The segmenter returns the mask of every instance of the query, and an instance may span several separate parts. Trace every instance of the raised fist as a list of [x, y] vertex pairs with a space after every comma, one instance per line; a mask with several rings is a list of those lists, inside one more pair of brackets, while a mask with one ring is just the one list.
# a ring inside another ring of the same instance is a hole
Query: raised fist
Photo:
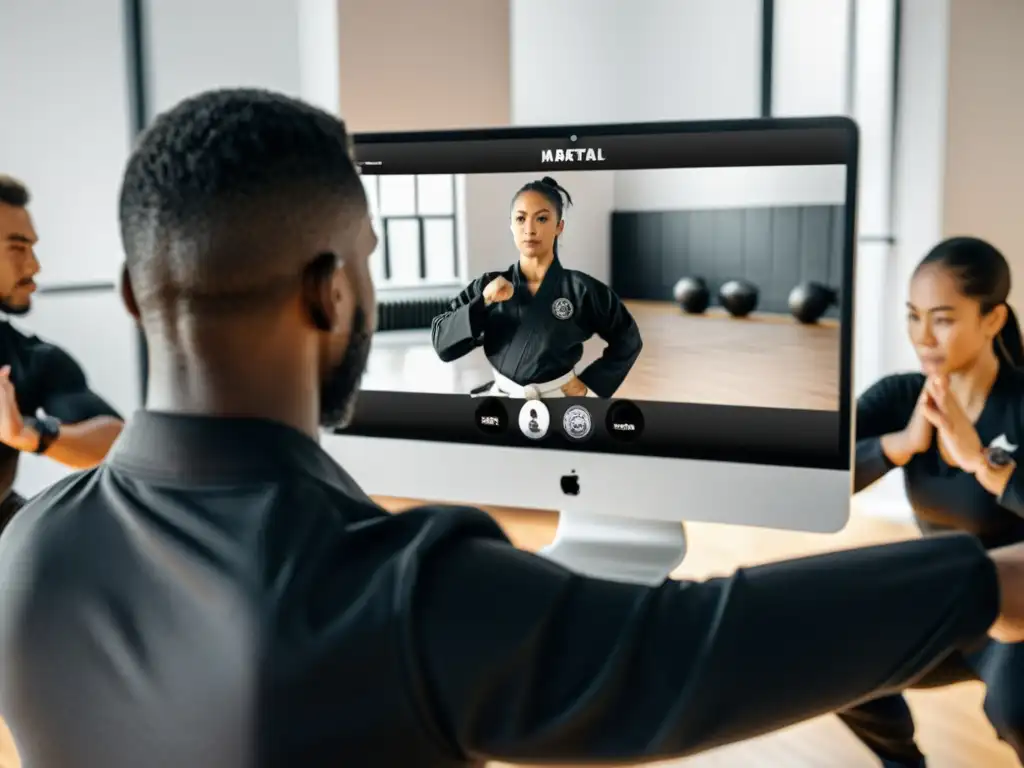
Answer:
[[506, 278], [499, 276], [494, 279], [484, 288], [483, 295], [484, 301], [486, 305], [503, 302], [509, 299], [513, 296], [514, 290], [513, 286]]

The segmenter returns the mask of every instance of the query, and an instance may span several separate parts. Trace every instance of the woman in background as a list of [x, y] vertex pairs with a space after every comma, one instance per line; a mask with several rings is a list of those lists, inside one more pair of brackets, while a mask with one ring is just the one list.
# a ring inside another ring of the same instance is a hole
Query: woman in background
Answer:
[[[511, 227], [520, 260], [503, 272], [489, 272], [476, 279], [454, 299], [449, 310], [432, 321], [432, 343], [441, 361], [451, 362], [482, 346], [494, 372], [494, 382], [486, 394], [530, 399], [569, 396], [611, 397], [623, 382], [640, 353], [643, 344], [635, 320], [609, 286], [584, 273], [562, 267], [558, 255], [558, 239], [564, 229], [563, 207], [572, 203], [570, 195], [550, 176], [524, 185], [512, 198]], [[576, 370], [583, 355], [583, 343], [596, 334], [608, 344], [601, 357], [581, 371]]]
[[[940, 242], [918, 265], [911, 280], [907, 306], [909, 335], [921, 364], [921, 372], [891, 375], [875, 383], [858, 399], [855, 492], [862, 490], [896, 467], [903, 467], [907, 495], [920, 529], [927, 535], [956, 530], [975, 534], [988, 549], [1024, 539], [1024, 472], [1018, 471], [1016, 453], [1024, 441], [1024, 349], [1016, 315], [1007, 302], [1011, 284], [1008, 262], [996, 248], [977, 238], [959, 237]], [[985, 713], [999, 735], [1024, 762], [1024, 646], [987, 641], [984, 646], [955, 653], [918, 683], [923, 688], [979, 679], [986, 683]], [[925, 759], [915, 743], [913, 718], [903, 695], [874, 700], [840, 714], [840, 718], [888, 766], [925, 766]]]

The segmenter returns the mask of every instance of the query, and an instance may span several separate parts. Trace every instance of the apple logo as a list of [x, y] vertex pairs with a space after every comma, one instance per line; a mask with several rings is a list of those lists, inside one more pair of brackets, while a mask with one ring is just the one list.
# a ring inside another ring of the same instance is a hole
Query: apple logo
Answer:
[[577, 476], [574, 471], [571, 474], [565, 475], [560, 478], [560, 486], [563, 493], [572, 496], [577, 496], [580, 491], [580, 484], [578, 474]]

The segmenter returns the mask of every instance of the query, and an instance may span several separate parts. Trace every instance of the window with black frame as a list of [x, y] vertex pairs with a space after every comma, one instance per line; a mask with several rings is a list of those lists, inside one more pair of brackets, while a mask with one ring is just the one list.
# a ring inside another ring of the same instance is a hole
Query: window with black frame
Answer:
[[460, 279], [457, 227], [458, 217], [455, 175], [448, 174], [426, 175], [376, 175], [364, 174], [363, 178], [379, 240], [378, 250], [373, 256], [374, 279], [380, 288], [410, 288], [458, 283]]

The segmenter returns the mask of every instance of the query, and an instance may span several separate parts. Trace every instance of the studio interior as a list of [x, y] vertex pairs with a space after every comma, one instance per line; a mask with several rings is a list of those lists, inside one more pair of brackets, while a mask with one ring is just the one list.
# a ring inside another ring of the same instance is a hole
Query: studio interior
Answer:
[[[491, 393], [501, 372], [483, 343], [454, 361], [439, 357], [431, 330], [459, 294], [482, 275], [518, 274], [517, 190], [548, 175], [572, 196], [557, 243], [559, 264], [611, 290], [634, 320], [644, 346], [612, 397], [636, 404], [688, 404], [846, 414], [850, 451], [857, 399], [883, 378], [922, 371], [912, 284], [924, 256], [949, 237], [978, 237], [1005, 255], [1013, 285], [999, 303], [1024, 307], [1024, 88], [1024, 4], [1018, 0], [316, 0], [80, 0], [58, 3], [1, 1], [0, 6], [0, 173], [29, 187], [39, 269], [29, 312], [4, 318], [16, 329], [59, 346], [79, 363], [91, 389], [126, 418], [146, 407], [147, 346], [123, 301], [118, 199], [127, 160], [156, 117], [182, 100], [210, 89], [252, 87], [293, 96], [341, 119], [351, 134], [699, 122], [712, 134], [723, 121], [847, 118], [857, 125], [855, 164], [738, 162], [680, 168], [556, 167], [499, 171], [461, 167], [404, 175], [360, 169], [377, 243], [370, 262], [377, 303], [374, 334], [361, 387], [368, 398]], [[810, 508], [817, 485], [783, 494], [767, 479], [749, 481], [714, 462], [690, 465], [670, 494], [672, 470], [637, 448], [620, 474], [612, 456], [577, 465], [567, 459], [568, 407], [585, 406], [587, 432], [604, 430], [605, 395], [587, 394], [551, 409], [551, 432], [566, 499], [538, 492], [514, 473], [545, 468], [524, 458], [532, 448], [440, 445], [416, 438], [352, 453], [352, 471], [376, 503], [398, 516], [424, 503], [478, 503], [518, 548], [537, 553], [555, 543], [560, 513], [582, 514], [563, 477], [600, 480], [608, 500], [655, 499], [665, 513], [709, 504], [712, 494], [683, 482], [702, 473], [736, 495], [782, 499], [761, 525], [753, 503], [744, 523], [685, 520], [685, 556], [672, 578], [704, 580], [767, 563], [923, 536], [899, 467], [851, 497], [844, 525], [787, 522], [785, 506]], [[905, 692], [929, 768], [1008, 768], [1022, 764], [1014, 747], [995, 730], [983, 680]], [[694, 754], [645, 764], [673, 768], [869, 768], [880, 759], [831, 712], [779, 730]], [[25, 450], [9, 491], [29, 499], [70, 475], [68, 466]], [[590, 330], [574, 375], [602, 358], [607, 342]], [[0, 726], [0, 768], [21, 767], [15, 737]], [[388, 427], [398, 433], [409, 416], [394, 415]], [[516, 409], [503, 414], [517, 440]], [[849, 460], [837, 482], [852, 486]], [[509, 759], [489, 768], [526, 766]]]

